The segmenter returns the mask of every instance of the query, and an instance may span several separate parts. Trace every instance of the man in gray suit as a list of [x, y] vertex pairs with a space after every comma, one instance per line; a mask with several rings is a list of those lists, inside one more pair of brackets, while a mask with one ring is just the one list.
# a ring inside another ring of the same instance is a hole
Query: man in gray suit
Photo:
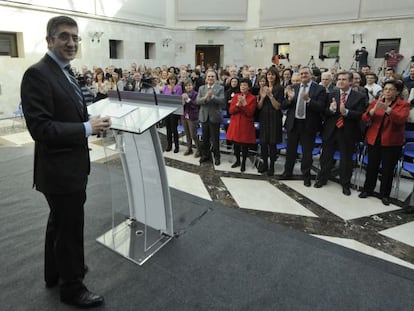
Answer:
[[21, 85], [21, 95], [24, 114], [29, 131], [35, 143], [34, 159], [34, 185], [38, 191], [43, 193], [49, 205], [50, 211], [46, 230], [44, 275], [47, 289], [60, 285], [60, 297], [62, 302], [84, 308], [95, 307], [103, 304], [103, 297], [89, 291], [82, 282], [86, 271], [84, 260], [84, 204], [86, 200], [86, 189], [90, 165], [89, 153], [87, 140], [89, 135], [99, 133], [109, 128], [111, 124], [110, 117], [96, 117], [89, 119], [83, 96], [70, 68], [70, 61], [75, 58], [80, 40], [77, 23], [72, 18], [65, 16], [57, 16], [48, 21], [46, 38], [48, 46], [47, 54], [37, 63], [33, 65], [25, 72]]
[[224, 93], [224, 87], [216, 83], [217, 79], [217, 75], [215, 71], [209, 68], [206, 73], [206, 84], [200, 87], [197, 97], [196, 104], [200, 105], [199, 118], [202, 125], [202, 133], [201, 154], [200, 163], [209, 161], [211, 160], [210, 145], [210, 141], [215, 161], [214, 165], [220, 165], [219, 134], [220, 136], [220, 124], [222, 121], [222, 110], [225, 106]]

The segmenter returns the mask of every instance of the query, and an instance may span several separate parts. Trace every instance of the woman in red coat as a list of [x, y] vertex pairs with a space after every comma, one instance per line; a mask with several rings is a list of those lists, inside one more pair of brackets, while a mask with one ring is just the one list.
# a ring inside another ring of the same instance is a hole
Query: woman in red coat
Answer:
[[[256, 144], [256, 131], [254, 125], [254, 117], [257, 105], [257, 101], [256, 96], [250, 93], [249, 90], [251, 87], [251, 81], [246, 78], [240, 79], [240, 93], [234, 95], [231, 102], [229, 110], [230, 116], [230, 123], [226, 135], [226, 139], [234, 142], [234, 153], [237, 161], [232, 165], [232, 169], [241, 165], [241, 172], [245, 172], [245, 167], [248, 150], [249, 145]], [[240, 163], [240, 150], [242, 154], [242, 160]]]
[[383, 94], [378, 100], [374, 100], [362, 116], [362, 121], [370, 124], [367, 130], [366, 137], [368, 148], [368, 160], [366, 178], [364, 185], [363, 190], [359, 195], [360, 198], [365, 198], [372, 195], [376, 185], [380, 164], [382, 168], [382, 176], [380, 188], [380, 194], [383, 205], [389, 205], [390, 201], [389, 196], [391, 191], [394, 171], [396, 165], [400, 157], [405, 135], [405, 128], [409, 111], [409, 103], [398, 97], [403, 88], [402, 82], [397, 80], [389, 80], [384, 83]]

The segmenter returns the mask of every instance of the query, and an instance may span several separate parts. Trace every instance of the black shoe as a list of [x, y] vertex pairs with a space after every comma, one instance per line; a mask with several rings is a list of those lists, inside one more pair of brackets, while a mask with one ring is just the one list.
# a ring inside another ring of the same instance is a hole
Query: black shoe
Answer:
[[305, 177], [304, 180], [304, 186], [309, 187], [311, 186], [311, 178], [309, 177]]
[[241, 165], [240, 171], [243, 172], [246, 170], [246, 166], [244, 161]]
[[61, 297], [61, 301], [66, 304], [73, 305], [80, 308], [90, 308], [99, 306], [103, 304], [104, 300], [105, 299], [101, 296], [91, 292], [86, 289], [84, 289], [79, 294], [69, 297], [71, 298], [65, 297]]
[[46, 280], [45, 287], [49, 289], [50, 289], [55, 287], [59, 285], [59, 278], [56, 279], [47, 281]]
[[349, 196], [351, 195], [351, 192], [349, 187], [345, 186], [344, 186], [342, 191], [344, 195]]
[[221, 164], [220, 159], [215, 159], [214, 165], [215, 164], [217, 166], [219, 166]]
[[201, 163], [206, 162], [210, 162], [211, 160], [211, 158], [203, 156], [202, 156], [199, 161]]
[[292, 174], [285, 171], [280, 175], [281, 180], [282, 179], [287, 179], [292, 177]]
[[404, 209], [404, 213], [405, 213], [409, 214], [414, 213], [414, 206], [410, 206], [405, 208]]
[[387, 197], [383, 197], [381, 200], [383, 204], [387, 206], [390, 205], [390, 199]]
[[165, 150], [166, 151], [168, 152], [172, 150], [172, 146], [168, 145]]
[[235, 162], [235, 163], [231, 165], [231, 168], [235, 168], [240, 166], [240, 162], [238, 161]]
[[175, 147], [173, 152], [176, 153], [180, 152], [179, 151], [179, 147]]
[[264, 166], [259, 167], [258, 172], [259, 173], [263, 173], [268, 171], [268, 167], [263, 165]]
[[357, 196], [360, 198], [366, 198], [372, 195], [372, 193], [367, 191], [363, 191]]
[[317, 180], [314, 185], [315, 188], [320, 188], [327, 184], [327, 182], [322, 180]]

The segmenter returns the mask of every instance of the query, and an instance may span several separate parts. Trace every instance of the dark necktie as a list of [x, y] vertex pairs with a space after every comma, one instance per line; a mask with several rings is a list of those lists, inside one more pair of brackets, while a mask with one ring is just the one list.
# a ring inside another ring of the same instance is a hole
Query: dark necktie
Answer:
[[299, 96], [299, 100], [297, 110], [297, 117], [302, 119], [305, 118], [305, 102], [303, 99], [302, 95], [306, 90], [307, 85], [305, 84], [306, 85], [302, 85], [301, 90], [298, 95]]
[[69, 79], [73, 89], [75, 93], [79, 104], [82, 109], [84, 107], [83, 96], [83, 95], [76, 79], [72, 70], [71, 71], [70, 65], [68, 65], [63, 68], [68, 72]]
[[[340, 113], [338, 118], [336, 122], [336, 127], [338, 128], [342, 128], [344, 125], [344, 120], [342, 114]], [[346, 92], [344, 92], [341, 94], [341, 98], [340, 100], [341, 104], [344, 103], [345, 105], [346, 99]]]

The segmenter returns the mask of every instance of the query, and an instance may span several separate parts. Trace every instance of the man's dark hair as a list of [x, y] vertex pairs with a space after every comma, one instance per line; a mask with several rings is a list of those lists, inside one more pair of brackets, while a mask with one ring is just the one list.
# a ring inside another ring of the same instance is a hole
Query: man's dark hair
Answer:
[[353, 80], [353, 73], [348, 71], [343, 71], [338, 73], [337, 72], [337, 76], [343, 75], [347, 76], [348, 80], [348, 81], [352, 82]]
[[72, 26], [77, 28], [77, 22], [73, 19], [71, 17], [65, 16], [57, 16], [52, 18], [48, 21], [47, 28], [47, 36], [50, 37], [54, 36], [56, 33], [58, 26], [63, 25], [63, 24], [66, 25]]

